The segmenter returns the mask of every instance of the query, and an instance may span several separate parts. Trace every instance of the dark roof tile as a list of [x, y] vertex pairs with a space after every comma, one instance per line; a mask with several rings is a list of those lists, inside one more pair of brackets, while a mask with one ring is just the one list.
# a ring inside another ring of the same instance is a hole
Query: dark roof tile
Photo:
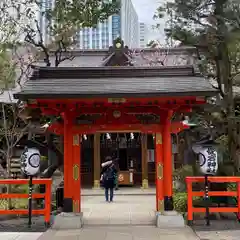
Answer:
[[20, 93], [15, 94], [16, 98], [24, 99], [33, 98], [59, 98], [57, 97], [73, 98], [105, 96], [110, 97], [110, 96], [123, 97], [128, 95], [135, 96], [144, 96], [148, 95], [155, 96], [167, 95], [178, 96], [194, 95], [199, 96], [210, 96], [216, 94], [216, 91], [207, 80], [200, 76], [196, 76], [192, 66], [176, 66], [174, 67], [106, 67], [84, 68], [74, 68], [64, 67], [57, 68], [49, 67], [51, 68], [44, 67], [36, 68], [32, 77], [23, 87]]

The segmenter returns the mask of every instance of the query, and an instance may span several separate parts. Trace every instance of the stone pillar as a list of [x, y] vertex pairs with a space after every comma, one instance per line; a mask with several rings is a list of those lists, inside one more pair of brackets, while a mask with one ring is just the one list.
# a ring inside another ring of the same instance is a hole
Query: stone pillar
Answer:
[[142, 162], [142, 187], [143, 189], [147, 189], [148, 187], [148, 164], [147, 147], [147, 134], [142, 134], [141, 143]]
[[171, 122], [172, 112], [173, 111], [169, 110], [165, 119], [163, 127], [163, 149], [164, 169], [164, 203], [165, 211], [169, 211], [173, 210], [173, 197], [172, 199], [173, 190], [172, 171], [173, 173], [172, 164], [172, 152], [171, 133]]
[[163, 162], [163, 157], [162, 138], [162, 134], [160, 133], [156, 133], [155, 140], [155, 160], [156, 178], [156, 208], [157, 212], [163, 212], [164, 210], [164, 191], [163, 186], [164, 188], [163, 181], [164, 181], [163, 176], [163, 167], [164, 169]]
[[100, 133], [95, 133], [94, 136], [94, 170], [93, 168], [94, 176], [94, 186], [92, 186], [96, 189], [99, 189], [100, 187], [100, 163], [101, 165], [100, 158]]

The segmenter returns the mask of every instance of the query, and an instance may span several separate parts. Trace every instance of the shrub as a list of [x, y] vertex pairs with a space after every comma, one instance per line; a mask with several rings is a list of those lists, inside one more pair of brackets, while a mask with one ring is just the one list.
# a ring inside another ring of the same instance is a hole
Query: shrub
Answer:
[[175, 191], [184, 192], [186, 191], [186, 185], [185, 178], [188, 176], [194, 176], [193, 170], [192, 166], [188, 165], [181, 166], [183, 167], [177, 169], [173, 172], [174, 184]]
[[[187, 211], [187, 193], [185, 192], [176, 192], [173, 197], [174, 208], [175, 210], [176, 211], [180, 213], [186, 213]], [[202, 202], [202, 198], [200, 197], [193, 197], [193, 204], [195, 205], [200, 203], [198, 202]]]
[[174, 209], [178, 212], [182, 213], [187, 212], [187, 193], [181, 192], [176, 192], [173, 197]]

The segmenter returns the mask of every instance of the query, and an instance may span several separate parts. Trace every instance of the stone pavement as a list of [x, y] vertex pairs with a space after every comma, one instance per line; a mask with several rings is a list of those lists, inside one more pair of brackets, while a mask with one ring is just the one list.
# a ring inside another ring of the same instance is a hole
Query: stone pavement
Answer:
[[187, 227], [179, 229], [160, 229], [153, 226], [119, 226], [101, 227], [99, 226], [95, 227], [91, 226], [87, 226], [80, 230], [62, 231], [53, 231], [51, 230], [39, 237], [38, 240], [66, 240], [64, 239], [73, 240], [81, 240], [85, 239], [92, 240], [148, 240], [176, 240], [176, 238], [179, 240], [198, 240], [199, 238], [195, 235], [191, 229]]
[[60, 231], [49, 230], [41, 236], [38, 240], [45, 240], [49, 239], [54, 240], [65, 240], [63, 239], [74, 240], [86, 239], [93, 240], [113, 240], [111, 239], [120, 240], [157, 240], [161, 239], [166, 240], [175, 240], [176, 236], [180, 240], [195, 240], [199, 239], [193, 231], [189, 227], [185, 227], [177, 229], [170, 226], [166, 229], [160, 229], [155, 227], [155, 196], [151, 195], [146, 195], [142, 196], [132, 195], [125, 196], [120, 194], [115, 196], [113, 204], [104, 201], [103, 190], [102, 192], [102, 196], [82, 196], [82, 208], [84, 219], [84, 227], [78, 230]]
[[[156, 193], [156, 188], [154, 187], [150, 187], [147, 189], [143, 189], [140, 187], [120, 187], [118, 191], [115, 191], [115, 195], [129, 195], [127, 196], [134, 195], [155, 195]], [[82, 196], [103, 196], [103, 189], [98, 189], [84, 188], [86, 189], [82, 189], [81, 192]]]
[[115, 196], [113, 203], [109, 203], [105, 201], [104, 196], [82, 196], [83, 203], [82, 204], [82, 208], [84, 219], [84, 225], [146, 225], [155, 225], [155, 196], [151, 196], [146, 195], [142, 196], [133, 196], [135, 195], [127, 196]]
[[37, 240], [42, 234], [43, 233], [33, 232], [35, 233], [23, 232], [0, 232], [0, 239], [3, 240]]

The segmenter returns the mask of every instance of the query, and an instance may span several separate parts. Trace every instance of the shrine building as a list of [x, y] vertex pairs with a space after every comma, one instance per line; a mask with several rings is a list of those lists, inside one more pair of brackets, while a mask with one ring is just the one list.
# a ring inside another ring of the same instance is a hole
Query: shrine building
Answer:
[[[96, 56], [103, 54], [103, 51], [87, 51], [79, 54], [70, 67], [70, 61], [65, 65], [54, 67], [34, 66], [33, 74], [20, 91], [13, 96], [26, 102], [28, 108], [40, 108], [43, 115], [50, 116], [53, 120], [47, 130], [64, 137], [64, 212], [81, 213], [81, 187], [85, 184], [89, 184], [95, 188], [99, 188], [101, 165], [106, 156], [118, 157], [120, 170], [119, 179], [121, 184], [132, 185], [139, 183], [146, 189], [150, 183], [156, 185], [156, 211], [173, 211], [173, 190], [172, 181], [173, 161], [171, 136], [186, 128], [181, 121], [182, 116], [196, 106], [205, 104], [207, 98], [216, 95], [216, 90], [197, 71], [193, 61], [194, 49], [180, 49], [152, 50], [148, 50], [135, 53], [127, 48], [122, 41], [115, 41], [109, 51], [105, 51], [106, 57], [98, 64], [92, 60], [92, 66], [83, 65], [91, 58], [96, 60]], [[80, 66], [76, 66], [76, 61], [80, 61]], [[190, 58], [183, 57], [189, 54]], [[136, 59], [141, 59], [140, 64]]]

